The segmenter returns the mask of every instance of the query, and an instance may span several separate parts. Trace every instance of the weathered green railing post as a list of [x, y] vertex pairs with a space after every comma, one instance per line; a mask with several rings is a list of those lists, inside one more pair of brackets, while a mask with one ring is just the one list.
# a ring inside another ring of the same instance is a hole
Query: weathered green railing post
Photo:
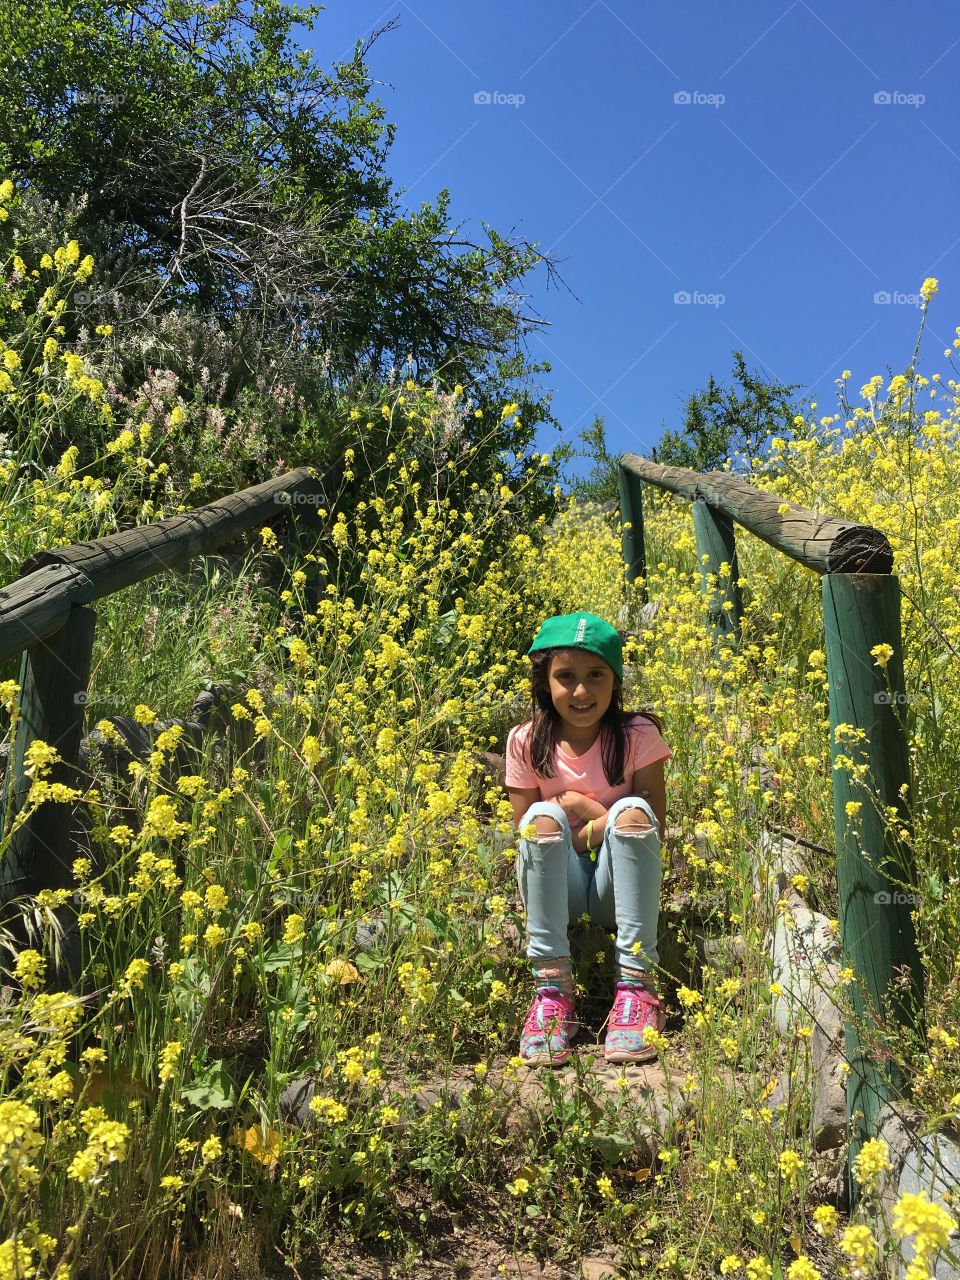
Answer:
[[[723, 511], [698, 498], [692, 504], [698, 563], [700, 570], [702, 590], [706, 599], [711, 631], [715, 642], [724, 636], [732, 635], [739, 644], [742, 613], [742, 595], [738, 582], [739, 578], [734, 525], [732, 518]], [[716, 584], [712, 588], [707, 579], [710, 573], [716, 575]], [[721, 572], [723, 563], [728, 564], [728, 576], [723, 576]]]
[[[44, 780], [76, 787], [95, 629], [95, 610], [82, 605], [71, 606], [64, 624], [56, 633], [24, 650], [20, 676], [20, 714], [5, 783], [3, 829], [21, 812], [34, 779], [24, 775], [28, 747], [37, 740], [57, 749], [62, 760], [51, 767]], [[34, 896], [44, 889], [63, 889], [72, 886], [71, 868], [76, 853], [71, 843], [71, 803], [47, 799], [11, 834], [10, 843], [0, 864], [0, 902], [6, 904], [25, 895]], [[60, 967], [66, 971], [59, 976], [69, 979], [77, 970], [78, 936], [67, 933]]]
[[642, 501], [643, 481], [639, 475], [619, 464], [618, 471], [618, 484], [620, 504], [621, 544], [627, 582], [634, 583], [639, 576], [643, 581], [638, 589], [643, 601], [647, 602], [645, 549]]
[[[896, 835], [900, 826], [910, 832], [908, 741], [901, 716], [905, 702], [898, 579], [891, 574], [826, 573], [821, 580], [828, 680], [838, 888], [844, 960], [856, 973], [851, 997], [856, 1020], [868, 1028], [922, 1027], [924, 980], [911, 914], [915, 873], [910, 847]], [[845, 1020], [845, 1050], [850, 1069], [847, 1079], [847, 1109], [850, 1139], [848, 1170], [866, 1138], [876, 1135], [876, 1115], [883, 1102], [903, 1089], [904, 1082], [894, 1062], [869, 1055], [853, 1020]], [[843, 757], [869, 767], [861, 783], [836, 761]], [[884, 670], [870, 653], [876, 645], [888, 645], [892, 651]], [[865, 731], [868, 742], [860, 744], [842, 729], [838, 742], [836, 729], [844, 725]], [[863, 805], [853, 818], [847, 818], [847, 803]], [[886, 809], [897, 810], [894, 828], [887, 822]], [[855, 1180], [850, 1178], [850, 1203], [857, 1203]]]

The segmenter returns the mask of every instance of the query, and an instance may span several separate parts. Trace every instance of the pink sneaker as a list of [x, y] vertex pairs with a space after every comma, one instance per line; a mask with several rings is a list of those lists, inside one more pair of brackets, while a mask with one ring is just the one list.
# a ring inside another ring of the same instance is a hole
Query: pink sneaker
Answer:
[[662, 1002], [642, 985], [618, 981], [615, 1001], [607, 1021], [608, 1028], [604, 1048], [605, 1060], [611, 1062], [643, 1062], [657, 1057], [657, 1049], [645, 1041], [645, 1030], [650, 1027], [661, 1033], [667, 1017]]
[[580, 1027], [576, 1019], [574, 999], [556, 987], [544, 986], [538, 988], [526, 1016], [520, 1042], [520, 1056], [526, 1064], [535, 1065], [542, 1063], [561, 1065], [567, 1061], [570, 1055], [570, 1041]]

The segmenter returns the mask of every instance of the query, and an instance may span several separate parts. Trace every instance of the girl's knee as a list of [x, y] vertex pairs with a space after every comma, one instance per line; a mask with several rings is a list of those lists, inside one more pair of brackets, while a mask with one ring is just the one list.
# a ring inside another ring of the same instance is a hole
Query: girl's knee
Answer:
[[631, 808], [622, 810], [615, 821], [615, 829], [622, 832], [648, 831], [652, 825], [651, 820], [645, 812], [638, 808]]
[[617, 802], [614, 807], [614, 828], [619, 834], [634, 835], [643, 835], [652, 830], [658, 830], [659, 822], [648, 803], [640, 797], [624, 797], [622, 801]]
[[531, 839], [538, 844], [563, 840], [567, 830], [565, 814], [561, 806], [548, 802], [542, 801], [536, 803], [528, 809], [521, 822], [520, 829], [533, 824], [536, 833]]

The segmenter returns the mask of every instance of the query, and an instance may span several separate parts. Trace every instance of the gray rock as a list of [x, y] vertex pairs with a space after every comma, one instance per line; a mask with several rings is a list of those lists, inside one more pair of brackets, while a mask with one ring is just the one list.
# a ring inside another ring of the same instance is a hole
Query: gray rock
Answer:
[[583, 1258], [580, 1263], [581, 1275], [581, 1280], [617, 1280], [621, 1273], [618, 1261], [611, 1257], [596, 1256]]
[[473, 757], [482, 765], [488, 780], [488, 785], [498, 785], [505, 788], [505, 756], [491, 751], [475, 752]]
[[[922, 1135], [919, 1114], [900, 1102], [883, 1106], [878, 1118], [877, 1135], [888, 1143], [892, 1168], [881, 1187], [883, 1229], [892, 1237], [892, 1208], [903, 1193], [923, 1192], [928, 1198], [942, 1205], [957, 1219], [960, 1196], [960, 1145], [943, 1133]], [[941, 1254], [937, 1258], [934, 1273], [935, 1280], [958, 1280], [960, 1269]], [[902, 1280], [915, 1252], [909, 1237], [902, 1244], [902, 1259], [892, 1274]], [[960, 1236], [955, 1230], [950, 1237], [950, 1250], [960, 1257]]]
[[644, 603], [640, 611], [639, 626], [642, 628], [652, 627], [654, 621], [660, 609], [660, 604], [659, 600], [651, 600]]
[[290, 1082], [282, 1091], [279, 1105], [281, 1117], [288, 1122], [302, 1128], [307, 1128], [315, 1122], [315, 1118], [308, 1105], [316, 1092], [316, 1084], [312, 1077], [303, 1077]]
[[131, 716], [115, 715], [100, 717], [111, 723], [122, 739], [122, 745], [113, 746], [96, 727], [82, 738], [79, 753], [79, 764], [84, 772], [90, 773], [94, 754], [98, 756], [105, 770], [126, 785], [130, 783], [129, 765], [134, 761], [145, 762], [158, 733], [177, 725], [184, 731], [177, 749], [164, 765], [160, 775], [165, 786], [172, 787], [178, 777], [198, 767], [204, 740], [208, 735], [221, 735], [231, 729], [227, 692], [223, 686], [214, 685], [208, 690], [203, 690], [196, 698], [186, 719], [175, 717], [162, 720], [151, 726], [143, 726]]
[[198, 722], [204, 734], [210, 733], [219, 735], [227, 732], [233, 722], [230, 713], [229, 691], [222, 685], [212, 684], [209, 690], [203, 690], [196, 698], [188, 715], [188, 720]]
[[812, 1177], [810, 1183], [811, 1196], [813, 1201], [833, 1204], [841, 1213], [849, 1213], [849, 1197], [848, 1174], [846, 1159], [846, 1144], [836, 1148], [824, 1149], [820, 1154], [819, 1167]]
[[368, 952], [374, 950], [379, 946], [386, 934], [386, 925], [383, 919], [377, 918], [371, 918], [368, 922], [357, 924], [356, 935], [356, 946], [358, 951]]
[[[775, 1113], [780, 1112], [781, 1116], [795, 1107], [795, 1103], [802, 1087], [795, 1076], [792, 1076], [789, 1070], [784, 1069], [780, 1074], [776, 1085], [765, 1104]], [[798, 1136], [797, 1126], [791, 1126], [794, 1130], [791, 1136]]]
[[816, 1000], [811, 1045], [811, 1057], [814, 1076], [810, 1138], [815, 1149], [821, 1151], [839, 1146], [847, 1136], [846, 1080], [841, 1068], [845, 1060], [842, 1014], [829, 993], [838, 980], [839, 964], [833, 963], [825, 967], [823, 975], [824, 988], [819, 992]]
[[[456, 1067], [449, 1077], [426, 1082], [413, 1092], [410, 1099], [420, 1115], [436, 1107], [448, 1113], [461, 1112], [456, 1128], [461, 1135], [467, 1133], [474, 1122], [470, 1110], [478, 1089], [484, 1110], [484, 1123], [501, 1132], [519, 1134], [538, 1124], [544, 1111], [552, 1107], [554, 1097], [583, 1100], [597, 1122], [592, 1141], [599, 1151], [628, 1148], [652, 1166], [658, 1152], [678, 1126], [692, 1117], [694, 1108], [681, 1075], [665, 1076], [658, 1063], [622, 1066], [604, 1063], [601, 1049], [586, 1050], [578, 1062], [559, 1069], [508, 1069], [505, 1063], [495, 1064], [481, 1082], [470, 1067]], [[305, 1129], [315, 1122], [309, 1104], [317, 1089], [313, 1077], [303, 1077], [290, 1082], [280, 1096], [280, 1116], [289, 1123]]]
[[820, 994], [832, 980], [830, 967], [839, 957], [839, 942], [826, 917], [803, 906], [793, 904], [790, 909], [794, 921], [791, 926], [783, 915], [778, 915], [771, 948], [772, 956], [773, 980], [785, 988], [785, 994], [773, 1004], [775, 1025], [783, 1035], [796, 1025], [811, 1025], [815, 1018]]
[[738, 933], [732, 934], [709, 935], [700, 929], [693, 931], [694, 940], [702, 963], [730, 967], [745, 961], [747, 953], [747, 946], [743, 935]]
[[754, 889], [763, 897], [770, 894], [774, 900], [787, 895], [787, 890], [791, 877], [804, 872], [806, 865], [802, 846], [787, 837], [773, 835], [765, 828], [760, 831], [759, 850], [754, 860]]
[[848, 1130], [845, 1076], [840, 1070], [844, 1057], [838, 1053], [831, 1053], [825, 1057], [815, 1075], [810, 1124], [810, 1140], [815, 1151], [831, 1150], [846, 1140]]
[[[533, 1121], [550, 1104], [550, 1080], [556, 1081], [562, 1098], [582, 1097], [585, 1084], [587, 1093], [603, 1111], [604, 1123], [593, 1136], [593, 1144], [600, 1150], [624, 1141], [628, 1132], [632, 1152], [652, 1167], [659, 1151], [677, 1127], [694, 1115], [695, 1109], [681, 1075], [667, 1076], [657, 1062], [621, 1067], [605, 1063], [601, 1057], [584, 1073], [584, 1084], [578, 1080], [576, 1069], [569, 1066], [555, 1071], [526, 1069], [520, 1077], [516, 1098], [518, 1108]], [[610, 1131], [608, 1116], [622, 1111], [623, 1133]]]

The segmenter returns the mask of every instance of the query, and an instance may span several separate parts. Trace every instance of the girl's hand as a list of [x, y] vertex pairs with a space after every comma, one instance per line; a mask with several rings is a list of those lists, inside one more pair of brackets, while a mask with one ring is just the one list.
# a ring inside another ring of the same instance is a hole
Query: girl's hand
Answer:
[[567, 790], [554, 797], [554, 803], [559, 804], [569, 819], [573, 818], [580, 822], [602, 817], [607, 811], [597, 800], [574, 790]]
[[587, 852], [587, 821], [592, 822], [592, 846], [594, 850], [598, 849], [603, 840], [606, 828], [606, 821], [609, 811], [601, 808], [599, 815], [587, 820], [579, 829], [572, 833], [573, 839], [573, 846], [576, 852], [581, 854]]

